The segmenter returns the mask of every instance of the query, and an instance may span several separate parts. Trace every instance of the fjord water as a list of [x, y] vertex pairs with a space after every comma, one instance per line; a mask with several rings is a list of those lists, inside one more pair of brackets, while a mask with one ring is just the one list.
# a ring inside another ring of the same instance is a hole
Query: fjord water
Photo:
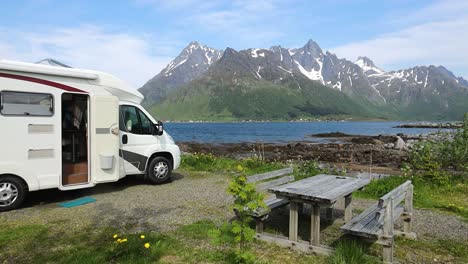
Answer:
[[377, 135], [381, 134], [394, 135], [400, 133], [412, 135], [438, 131], [436, 129], [406, 128], [394, 128], [402, 122], [342, 122], [333, 121], [329, 122], [252, 122], [230, 123], [166, 123], [165, 128], [177, 142], [186, 142], [190, 141], [204, 143], [229, 143], [250, 142], [283, 143], [295, 141], [320, 141], [324, 139], [308, 137], [307, 135], [322, 133], [339, 132], [357, 135]]

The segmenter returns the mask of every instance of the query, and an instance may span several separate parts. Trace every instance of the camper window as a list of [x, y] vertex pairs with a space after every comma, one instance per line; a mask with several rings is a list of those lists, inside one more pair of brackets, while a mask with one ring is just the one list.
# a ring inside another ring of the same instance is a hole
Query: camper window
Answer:
[[138, 110], [136, 111], [138, 111], [141, 122], [142, 130], [142, 134], [152, 135], [152, 131], [154, 126], [153, 125], [151, 121], [149, 119], [142, 111]]
[[52, 116], [54, 111], [53, 110], [53, 97], [51, 94], [33, 93], [20, 92], [6, 91], [2, 91], [0, 94], [1, 107], [0, 108], [1, 114], [5, 115], [28, 116]]
[[120, 126], [120, 130], [129, 132], [135, 134], [152, 135], [153, 129], [153, 125], [150, 119], [141, 111], [133, 106], [129, 106], [125, 105], [120, 107], [121, 117]]

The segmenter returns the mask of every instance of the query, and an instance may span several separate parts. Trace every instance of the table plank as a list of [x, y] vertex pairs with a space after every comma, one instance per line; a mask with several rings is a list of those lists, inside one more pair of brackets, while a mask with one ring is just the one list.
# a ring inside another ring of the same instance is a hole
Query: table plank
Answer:
[[275, 187], [269, 189], [269, 191], [277, 195], [291, 199], [298, 199], [312, 202], [323, 203], [332, 203], [340, 198], [350, 194], [356, 190], [361, 188], [368, 184], [371, 181], [367, 179], [362, 179], [333, 175], [326, 175], [322, 174], [313, 177], [287, 184]]

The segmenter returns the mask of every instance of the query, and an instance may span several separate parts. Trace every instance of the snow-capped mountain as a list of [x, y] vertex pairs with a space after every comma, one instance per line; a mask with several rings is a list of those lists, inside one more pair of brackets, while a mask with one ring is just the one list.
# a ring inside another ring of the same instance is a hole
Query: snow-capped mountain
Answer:
[[407, 69], [387, 72], [379, 68], [367, 57], [359, 57], [355, 63], [361, 67], [363, 71], [367, 76], [372, 87], [379, 91], [382, 96], [386, 98], [389, 103], [393, 103], [405, 106], [414, 102], [415, 100], [430, 101], [432, 97], [438, 97], [444, 99], [443, 104], [448, 105], [447, 98], [455, 92], [459, 91], [463, 92], [468, 88], [467, 81], [461, 77], [457, 77], [443, 66], [418, 66]]
[[217, 75], [226, 75], [226, 73], [232, 72], [234, 77], [243, 75], [265, 80], [277, 82], [282, 80], [288, 77], [301, 76], [329, 87], [340, 91], [351, 96], [364, 96], [370, 101], [374, 103], [380, 104], [385, 102], [385, 98], [381, 96], [378, 90], [371, 86], [366, 76], [358, 65], [344, 59], [339, 59], [336, 55], [329, 52], [324, 53], [316, 42], [310, 40], [306, 45], [300, 48], [293, 49], [289, 49], [278, 46], [274, 46], [269, 49], [251, 49], [236, 51], [230, 48], [226, 49], [223, 57], [209, 70]]
[[208, 47], [197, 42], [193, 41], [186, 47], [182, 51], [176, 58], [172, 61], [158, 74], [147, 82], [140, 90], [145, 96], [147, 100], [154, 102], [159, 101], [174, 89], [175, 89], [199, 77], [206, 72], [208, 68], [222, 56], [223, 51]]
[[[468, 81], [455, 75], [442, 66], [418, 66], [408, 69], [393, 71], [387, 71], [375, 65], [373, 61], [367, 57], [360, 57], [354, 62], [341, 58], [330, 52], [324, 52], [316, 42], [310, 40], [301, 48], [285, 48], [277, 45], [267, 49], [253, 48], [237, 51], [229, 47], [223, 52], [192, 41], [170, 64], [157, 75], [146, 83], [140, 90], [146, 96], [146, 102], [150, 104], [161, 101], [171, 92], [184, 86], [193, 87], [203, 88], [207, 86], [206, 80], [211, 80], [210, 86], [221, 88], [227, 85], [245, 84], [245, 79], [251, 79], [261, 83], [270, 82], [276, 85], [283, 85], [287, 80], [288, 84], [295, 83], [295, 88], [301, 90], [302, 80], [318, 84], [350, 97], [354, 101], [363, 106], [367, 104], [370, 108], [384, 113], [390, 111], [396, 116], [408, 113], [408, 118], [411, 118], [411, 111], [425, 112], [430, 111], [449, 113], [453, 116], [459, 116], [462, 111], [468, 111]], [[440, 114], [429, 118], [442, 118], [448, 114]], [[196, 86], [194, 80], [201, 80]]]

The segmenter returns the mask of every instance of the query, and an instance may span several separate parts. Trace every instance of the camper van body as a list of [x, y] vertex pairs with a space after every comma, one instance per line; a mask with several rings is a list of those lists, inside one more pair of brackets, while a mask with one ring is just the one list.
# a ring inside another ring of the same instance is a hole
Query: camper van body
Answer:
[[[156, 121], [140, 104], [144, 97], [140, 93], [112, 75], [94, 71], [6, 61], [0, 61], [0, 211], [16, 208], [26, 194], [23, 189], [30, 191], [54, 188], [62, 190], [70, 190], [93, 187], [97, 184], [116, 181], [128, 175], [143, 174], [152, 181], [156, 183], [167, 180], [172, 170], [180, 166], [180, 150], [167, 132], [162, 133], [162, 123]], [[64, 129], [66, 123], [71, 123], [71, 129]], [[24, 186], [15, 186], [19, 182]], [[69, 114], [73, 119], [67, 118]]]

